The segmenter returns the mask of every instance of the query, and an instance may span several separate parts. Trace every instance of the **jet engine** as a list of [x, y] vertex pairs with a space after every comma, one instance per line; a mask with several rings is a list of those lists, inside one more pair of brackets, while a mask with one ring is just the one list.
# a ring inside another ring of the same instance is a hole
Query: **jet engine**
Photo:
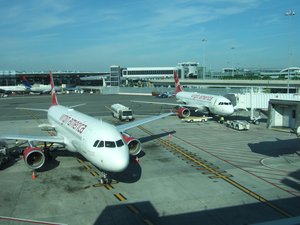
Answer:
[[23, 157], [26, 164], [29, 168], [33, 169], [37, 169], [43, 166], [46, 158], [42, 148], [36, 147], [32, 147], [28, 146], [23, 152]]
[[187, 108], [183, 107], [179, 107], [177, 113], [178, 117], [181, 118], [185, 118], [190, 116], [190, 110]]
[[122, 133], [122, 135], [124, 139], [128, 146], [130, 154], [134, 156], [139, 154], [142, 148], [141, 147], [141, 142], [138, 140], [134, 138], [128, 134], [124, 133]]

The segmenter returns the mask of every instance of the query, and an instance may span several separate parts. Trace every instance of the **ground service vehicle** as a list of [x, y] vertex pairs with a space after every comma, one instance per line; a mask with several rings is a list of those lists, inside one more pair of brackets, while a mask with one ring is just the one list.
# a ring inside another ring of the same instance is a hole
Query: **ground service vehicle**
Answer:
[[197, 122], [206, 122], [209, 120], [207, 119], [212, 119], [212, 117], [202, 116], [200, 117], [190, 117], [181, 119], [182, 121], [190, 123]]
[[131, 109], [130, 108], [120, 104], [117, 103], [112, 105], [110, 109], [112, 112], [113, 117], [117, 118], [122, 121], [125, 120], [134, 120], [133, 113]]
[[249, 130], [250, 128], [250, 123], [246, 121], [242, 120], [231, 120], [233, 121], [228, 121], [226, 122], [226, 126], [232, 128], [236, 130]]

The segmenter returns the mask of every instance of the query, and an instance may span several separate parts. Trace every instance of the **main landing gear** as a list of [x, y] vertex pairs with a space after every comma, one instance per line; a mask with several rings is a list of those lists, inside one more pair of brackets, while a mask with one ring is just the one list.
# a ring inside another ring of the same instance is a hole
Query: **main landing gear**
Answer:
[[52, 148], [53, 144], [52, 142], [48, 147], [46, 142], [44, 142], [44, 144], [43, 150], [47, 160], [52, 160], [53, 158], [51, 153], [50, 150]]

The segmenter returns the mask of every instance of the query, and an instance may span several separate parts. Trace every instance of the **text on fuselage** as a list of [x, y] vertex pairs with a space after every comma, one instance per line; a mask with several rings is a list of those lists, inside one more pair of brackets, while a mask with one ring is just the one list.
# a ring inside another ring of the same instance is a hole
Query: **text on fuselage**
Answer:
[[191, 95], [191, 98], [201, 100], [210, 101], [214, 98], [212, 96], [200, 95], [195, 94]]
[[64, 124], [68, 126], [77, 132], [81, 134], [85, 129], [87, 126], [87, 125], [67, 115], [63, 114], [60, 118], [59, 121], [60, 119], [61, 124]]

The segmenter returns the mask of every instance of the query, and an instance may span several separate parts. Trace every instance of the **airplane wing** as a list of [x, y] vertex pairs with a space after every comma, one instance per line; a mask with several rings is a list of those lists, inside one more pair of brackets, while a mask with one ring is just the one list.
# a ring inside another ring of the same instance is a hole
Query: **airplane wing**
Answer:
[[44, 109], [34, 108], [27, 108], [17, 107], [16, 109], [24, 110], [35, 111], [41, 111], [48, 112], [48, 109]]
[[50, 136], [44, 135], [46, 136], [39, 135], [35, 135], [17, 134], [3, 134], [5, 135], [0, 135], [0, 140], [25, 140], [29, 142], [36, 141], [52, 143], [56, 143], [63, 144], [65, 143], [63, 137], [55, 136]]
[[182, 103], [171, 103], [161, 102], [157, 102], [141, 101], [130, 101], [132, 102], [139, 103], [152, 104], [163, 105], [176, 106], [180, 106], [189, 108], [193, 108], [197, 109], [198, 107], [194, 105], [190, 105]]
[[129, 129], [136, 127], [143, 124], [157, 120], [174, 114], [175, 113], [172, 112], [168, 113], [162, 114], [155, 116], [139, 120], [124, 124], [117, 126], [115, 127], [121, 132], [122, 132]]

